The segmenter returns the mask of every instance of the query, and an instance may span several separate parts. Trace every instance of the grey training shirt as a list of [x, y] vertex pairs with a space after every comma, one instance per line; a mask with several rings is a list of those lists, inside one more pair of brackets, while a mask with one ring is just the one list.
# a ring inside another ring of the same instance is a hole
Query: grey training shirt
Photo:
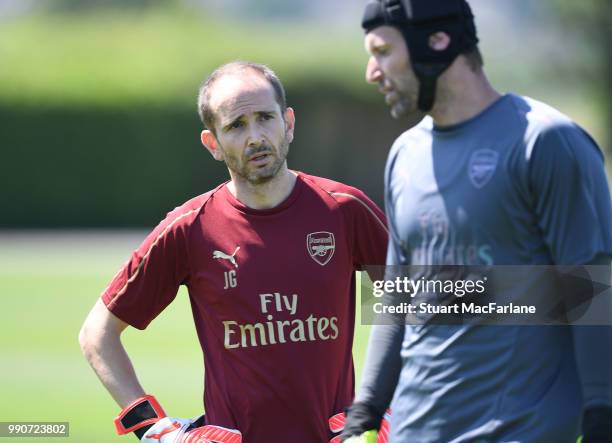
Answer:
[[[599, 254], [612, 254], [612, 205], [601, 152], [589, 135], [558, 111], [533, 99], [507, 94], [471, 120], [452, 127], [436, 128], [430, 116], [398, 138], [390, 151], [385, 176], [386, 205], [391, 235], [387, 264], [470, 264], [479, 265], [586, 264]], [[598, 404], [612, 405], [612, 328], [542, 326], [400, 325], [374, 327], [359, 400], [367, 400], [385, 408], [397, 380], [392, 406], [392, 442], [527, 442], [531, 443], [576, 442], [583, 407]]]

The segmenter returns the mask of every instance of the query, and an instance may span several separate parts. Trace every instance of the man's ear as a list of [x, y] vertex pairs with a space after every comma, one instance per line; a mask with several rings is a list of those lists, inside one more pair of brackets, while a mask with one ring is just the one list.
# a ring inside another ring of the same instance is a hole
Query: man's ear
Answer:
[[205, 148], [208, 150], [215, 160], [223, 161], [223, 155], [220, 149], [215, 135], [209, 130], [203, 130], [201, 133], [201, 141]]
[[288, 143], [291, 143], [293, 141], [295, 125], [295, 116], [294, 111], [291, 107], [287, 107], [287, 108], [284, 114], [285, 128]]

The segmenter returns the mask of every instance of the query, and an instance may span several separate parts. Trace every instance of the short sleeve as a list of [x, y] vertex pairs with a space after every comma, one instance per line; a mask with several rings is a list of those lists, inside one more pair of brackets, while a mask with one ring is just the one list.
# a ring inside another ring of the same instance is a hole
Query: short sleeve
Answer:
[[185, 282], [189, 275], [187, 242], [188, 226], [185, 221], [191, 212], [172, 211], [146, 238], [121, 268], [100, 297], [110, 311], [122, 320], [139, 329], [145, 329], [151, 321], [173, 301], [181, 284]]
[[589, 263], [596, 255], [612, 253], [612, 207], [610, 193], [604, 167], [603, 155], [593, 140], [579, 127], [569, 123], [552, 127], [542, 132], [536, 141], [529, 165], [529, 178], [533, 195], [534, 207], [543, 238], [549, 249], [554, 263], [562, 265]]
[[363, 269], [363, 266], [370, 265], [384, 265], [388, 238], [388, 234], [385, 215], [379, 207], [373, 202], [361, 191], [351, 187], [351, 192], [346, 194], [349, 200], [345, 206], [348, 210], [352, 226], [353, 248], [353, 260], [357, 269]]
[[386, 215], [388, 223], [389, 235], [386, 262], [387, 266], [394, 266], [407, 265], [411, 264], [406, 255], [402, 247], [402, 241], [398, 233], [396, 223], [396, 218], [394, 213], [395, 203], [396, 200], [393, 194], [393, 188], [391, 184], [396, 160], [401, 143], [399, 138], [394, 144], [390, 152], [385, 169], [384, 180], [385, 204]]

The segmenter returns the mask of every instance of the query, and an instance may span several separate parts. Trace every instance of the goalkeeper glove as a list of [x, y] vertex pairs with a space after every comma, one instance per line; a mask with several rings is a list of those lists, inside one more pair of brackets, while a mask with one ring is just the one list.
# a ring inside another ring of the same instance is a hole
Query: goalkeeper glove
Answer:
[[115, 425], [119, 436], [133, 431], [142, 443], [241, 443], [242, 437], [239, 431], [212, 425], [196, 427], [200, 419], [194, 420], [168, 417], [155, 398], [149, 394], [131, 402], [115, 419]]
[[144, 434], [152, 425], [166, 417], [166, 413], [157, 401], [153, 395], [146, 395], [133, 401], [125, 407], [115, 419], [114, 422], [118, 434], [123, 435], [133, 431], [140, 440]]
[[390, 410], [387, 410], [382, 417], [373, 407], [367, 404], [357, 402], [347, 409], [346, 422], [341, 437], [339, 441], [351, 443], [387, 443], [389, 436], [389, 430]]
[[339, 443], [343, 441], [351, 443], [387, 443], [389, 432], [389, 425], [390, 411], [388, 410], [384, 415], [382, 420], [378, 420], [380, 427], [377, 424], [373, 423], [371, 428], [365, 431], [361, 430], [358, 431], [353, 427], [349, 430], [346, 425], [347, 419], [347, 415], [343, 413], [335, 415], [329, 419], [329, 426], [331, 431], [335, 433], [342, 432], [342, 435], [337, 436], [330, 440], [330, 443]]
[[141, 443], [242, 443], [242, 437], [239, 431], [212, 425], [207, 425], [199, 427], [193, 427], [193, 421], [166, 417], [158, 422], [149, 429], [141, 440]]
[[171, 417], [164, 417], [147, 430], [141, 439], [141, 443], [176, 443], [184, 441], [184, 437], [191, 426], [192, 420], [183, 419]]
[[604, 443], [612, 441], [612, 408], [604, 406], [599, 406], [586, 409], [583, 419], [583, 434], [582, 443]]
[[358, 436], [349, 437], [348, 439], [343, 440], [343, 442], [348, 443], [378, 443], [378, 433], [374, 430], [370, 430]]

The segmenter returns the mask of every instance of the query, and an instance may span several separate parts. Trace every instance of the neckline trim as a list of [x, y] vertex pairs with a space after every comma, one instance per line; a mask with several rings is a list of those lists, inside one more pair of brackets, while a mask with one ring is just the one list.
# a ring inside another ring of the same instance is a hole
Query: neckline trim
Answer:
[[263, 209], [257, 209], [249, 207], [239, 200], [229, 191], [228, 186], [229, 182], [226, 182], [221, 191], [222, 191], [227, 202], [240, 212], [255, 215], [263, 216], [277, 214], [289, 208], [298, 198], [304, 186], [304, 180], [300, 172], [291, 170], [293, 172], [297, 174], [295, 182], [292, 190], [288, 197], [276, 206], [271, 208]]

